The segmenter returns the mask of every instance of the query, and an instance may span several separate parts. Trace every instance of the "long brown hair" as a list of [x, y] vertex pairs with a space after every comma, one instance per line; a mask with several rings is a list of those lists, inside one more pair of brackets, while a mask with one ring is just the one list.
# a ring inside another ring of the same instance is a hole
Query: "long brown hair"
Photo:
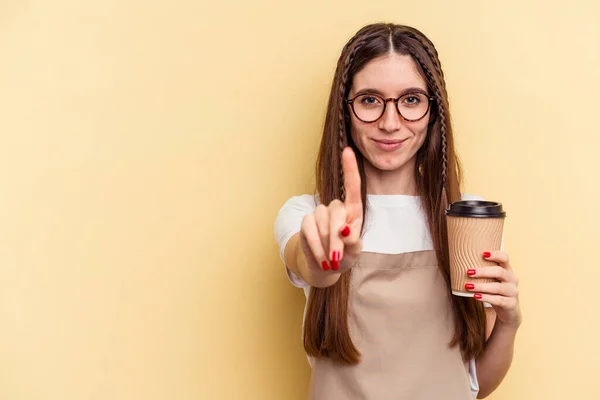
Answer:
[[[449, 202], [460, 200], [461, 167], [455, 152], [447, 92], [443, 73], [436, 49], [431, 41], [417, 29], [408, 26], [379, 23], [365, 26], [355, 34], [344, 47], [338, 61], [330, 95], [316, 169], [316, 188], [322, 203], [327, 205], [334, 199], [344, 199], [343, 176], [341, 165], [341, 154], [344, 147], [351, 146], [355, 151], [362, 180], [361, 190], [364, 215], [367, 211], [366, 177], [364, 171], [363, 157], [354, 144], [350, 134], [350, 116], [345, 102], [354, 76], [359, 71], [370, 61], [391, 52], [412, 56], [431, 93], [434, 97], [426, 140], [417, 153], [415, 175], [417, 186], [429, 226], [440, 269], [447, 283], [449, 300], [454, 311], [455, 333], [448, 345], [453, 346], [459, 345], [465, 360], [475, 357], [482, 351], [485, 340], [485, 313], [482, 303], [471, 299], [451, 295], [446, 222], [444, 212]], [[360, 353], [351, 340], [348, 325], [348, 302], [351, 270], [341, 275], [337, 283], [327, 288], [311, 288], [304, 325], [304, 346], [307, 354], [318, 358], [324, 357], [343, 364], [357, 364], [360, 359]]]

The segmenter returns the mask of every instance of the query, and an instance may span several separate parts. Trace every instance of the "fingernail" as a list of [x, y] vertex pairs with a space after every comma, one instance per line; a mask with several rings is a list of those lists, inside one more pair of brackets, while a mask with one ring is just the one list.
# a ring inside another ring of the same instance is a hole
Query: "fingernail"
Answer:
[[321, 265], [322, 265], [322, 269], [325, 271], [327, 271], [331, 268], [330, 267], [327, 261], [325, 261], [327, 260], [323, 261]]
[[489, 258], [491, 255], [491, 253], [489, 252], [484, 252], [483, 255], [484, 258]]
[[471, 290], [475, 288], [475, 285], [471, 283], [466, 283], [465, 286], [466, 289]]
[[338, 270], [339, 268], [340, 252], [338, 251], [333, 251], [332, 254], [332, 260], [331, 265], [333, 270]]
[[349, 226], [346, 225], [341, 232], [341, 235], [344, 237], [346, 237], [350, 235], [350, 230]]
[[476, 270], [474, 269], [469, 269], [467, 272], [468, 275], [470, 276], [474, 276], [476, 274]]
[[479, 293], [476, 293], [474, 296], [474, 298], [480, 300], [482, 297], [483, 296]]
[[339, 269], [339, 261], [335, 260], [332, 260], [331, 265], [333, 270], [336, 271]]

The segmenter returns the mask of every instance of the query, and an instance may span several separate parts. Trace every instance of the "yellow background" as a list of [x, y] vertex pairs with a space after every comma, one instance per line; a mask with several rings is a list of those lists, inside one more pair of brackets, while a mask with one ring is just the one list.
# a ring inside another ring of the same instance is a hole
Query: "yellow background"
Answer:
[[600, 3], [596, 1], [440, 1], [238, 2], [109, 0], [87, 2], [72, 0], [38, 1], [1, 0], [0, 13], [0, 400], [304, 399], [309, 375], [300, 340], [303, 294], [286, 282], [272, 230], [276, 213], [287, 197], [312, 190], [313, 169], [327, 96], [337, 57], [346, 40], [365, 23], [384, 20], [414, 25], [436, 42], [447, 78], [458, 145], [466, 171], [466, 191], [504, 202], [507, 212], [505, 244], [521, 281], [521, 300], [524, 316], [512, 369], [493, 399], [599, 399], [597, 376], [600, 369], [598, 302], [599, 261], [598, 232], [600, 45]]

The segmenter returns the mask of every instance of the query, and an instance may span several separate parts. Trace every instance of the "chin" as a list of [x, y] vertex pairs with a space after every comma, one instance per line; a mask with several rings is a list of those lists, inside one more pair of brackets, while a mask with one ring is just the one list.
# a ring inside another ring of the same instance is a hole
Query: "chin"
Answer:
[[399, 154], [395, 155], [388, 154], [381, 156], [382, 155], [372, 157], [368, 160], [371, 165], [377, 169], [383, 171], [394, 171], [399, 169], [405, 165], [406, 161], [402, 155]]

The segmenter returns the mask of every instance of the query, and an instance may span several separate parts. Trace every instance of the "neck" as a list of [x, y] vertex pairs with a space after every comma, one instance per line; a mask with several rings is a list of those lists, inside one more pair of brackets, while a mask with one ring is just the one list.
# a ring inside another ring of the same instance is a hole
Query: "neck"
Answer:
[[389, 171], [378, 169], [365, 160], [364, 166], [367, 184], [367, 193], [375, 195], [404, 195], [417, 196], [418, 192], [415, 177], [415, 160], [414, 158], [398, 169]]

